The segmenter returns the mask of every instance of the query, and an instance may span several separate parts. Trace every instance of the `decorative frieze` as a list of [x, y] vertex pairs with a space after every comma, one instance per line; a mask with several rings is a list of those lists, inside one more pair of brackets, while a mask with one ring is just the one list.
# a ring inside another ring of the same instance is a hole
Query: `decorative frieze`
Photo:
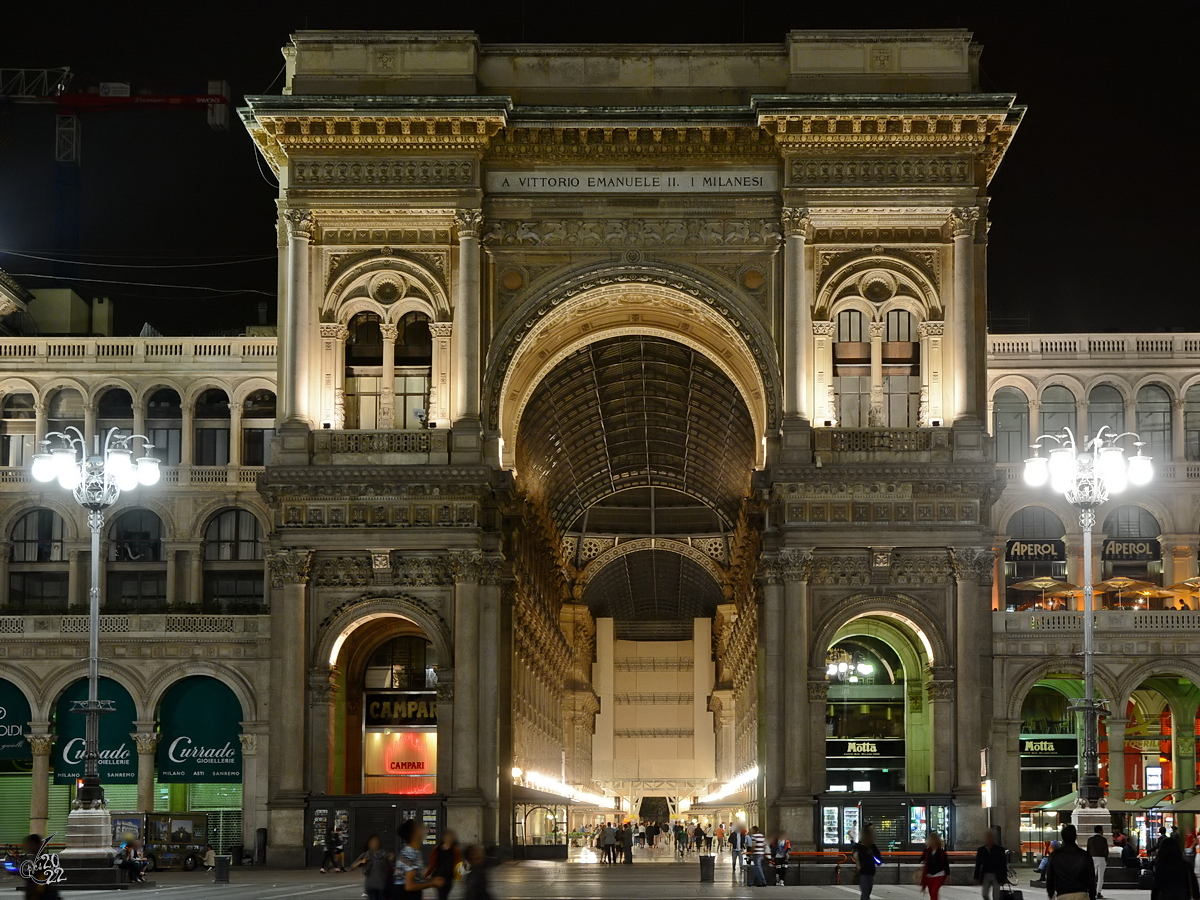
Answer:
[[316, 558], [311, 565], [311, 580], [314, 585], [321, 587], [365, 587], [374, 583], [370, 558], [365, 556], [341, 556], [333, 558]]
[[297, 187], [327, 185], [362, 185], [436, 187], [474, 185], [476, 178], [475, 161], [470, 159], [436, 158], [404, 158], [386, 159], [366, 158], [300, 159], [292, 161], [292, 185]]
[[966, 185], [974, 181], [973, 162], [969, 156], [950, 157], [854, 158], [816, 158], [804, 157], [792, 159], [788, 168], [789, 183], [797, 185], [918, 185], [923, 184]]
[[872, 578], [872, 570], [867, 555], [842, 555], [837, 557], [825, 556], [817, 556], [813, 559], [808, 580], [810, 584], [826, 586], [830, 585], [863, 586], [870, 585]]
[[493, 246], [548, 247], [621, 247], [686, 246], [775, 245], [782, 239], [781, 227], [778, 222], [766, 218], [712, 219], [562, 219], [533, 221], [499, 220], [492, 222], [484, 239]]
[[398, 585], [420, 587], [453, 585], [455, 579], [455, 562], [446, 556], [428, 557], [407, 557], [393, 552], [391, 563], [391, 570], [393, 582]]
[[389, 227], [327, 228], [321, 230], [321, 245], [383, 245], [389, 248], [411, 245], [448, 245], [451, 241], [451, 230], [449, 225], [432, 225], [426, 224], [399, 228]]
[[894, 554], [889, 577], [891, 583], [898, 586], [931, 585], [948, 584], [953, 575], [949, 555], [943, 552], [927, 554]]

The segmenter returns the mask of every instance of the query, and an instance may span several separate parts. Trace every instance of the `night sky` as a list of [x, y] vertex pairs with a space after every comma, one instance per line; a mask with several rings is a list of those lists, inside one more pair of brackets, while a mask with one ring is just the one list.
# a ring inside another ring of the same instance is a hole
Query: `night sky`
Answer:
[[[42, 4], [7, 11], [2, 67], [72, 67], [77, 91], [112, 80], [157, 93], [202, 93], [209, 78], [228, 79], [237, 105], [243, 96], [281, 91], [281, 48], [292, 29], [473, 29], [487, 42], [780, 42], [789, 29], [962, 27], [983, 44], [982, 90], [1013, 93], [1030, 109], [992, 186], [989, 300], [994, 330], [1073, 331], [1200, 330], [1200, 309], [1192, 282], [1197, 243], [1193, 42], [1182, 22], [1147, 5], [1142, 19], [1096, 13], [1104, 7], [1062, 3], [840, 3], [816, 10], [802, 3], [643, 0], [584, 3], [504, 2], [319, 4]], [[0, 266], [31, 287], [55, 283], [22, 274], [55, 274], [84, 294], [117, 299], [119, 333], [136, 333], [147, 320], [167, 334], [206, 334], [255, 322], [261, 300], [274, 322], [274, 180], [235, 117], [227, 132], [214, 132], [199, 110], [128, 110], [83, 113], [79, 248], [66, 252], [55, 240], [54, 106], [5, 105], [0, 100], [0, 250], [105, 264], [83, 267], [0, 253]], [[82, 277], [140, 284], [103, 284]]]

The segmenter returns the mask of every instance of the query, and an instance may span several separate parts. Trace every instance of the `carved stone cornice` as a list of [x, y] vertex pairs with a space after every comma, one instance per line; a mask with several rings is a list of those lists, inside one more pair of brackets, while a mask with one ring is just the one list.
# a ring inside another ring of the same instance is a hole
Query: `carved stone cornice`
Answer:
[[787, 171], [789, 184], [811, 186], [950, 185], [970, 185], [974, 179], [974, 166], [970, 156], [964, 154], [956, 156], [909, 156], [878, 159], [849, 157], [817, 158], [799, 157], [791, 160]]
[[482, 209], [474, 208], [464, 208], [454, 210], [455, 226], [459, 239], [470, 238], [478, 239], [481, 235], [484, 219]]
[[288, 234], [292, 238], [296, 238], [311, 241], [316, 225], [315, 217], [310, 209], [286, 209], [282, 214]]
[[345, 324], [337, 323], [321, 323], [319, 326], [319, 334], [322, 339], [330, 339], [344, 341], [348, 338], [349, 334], [348, 328]]
[[981, 583], [991, 583], [996, 555], [994, 550], [987, 548], [970, 547], [968, 548], [951, 548], [949, 554], [949, 562], [955, 576], [959, 580], [974, 580]]
[[784, 207], [781, 211], [781, 221], [785, 235], [807, 238], [812, 220], [808, 208]]
[[948, 222], [952, 236], [956, 238], [965, 236], [974, 237], [980, 217], [980, 210], [976, 207], [961, 207], [953, 210], [949, 216]]
[[297, 159], [292, 162], [290, 185], [300, 187], [334, 185], [438, 187], [474, 186], [476, 178], [475, 160], [468, 158], [392, 158], [380, 159], [366, 156], [348, 158]]
[[613, 219], [594, 219], [493, 220], [484, 238], [488, 244], [497, 247], [573, 247], [577, 248], [681, 246], [778, 246], [782, 236], [781, 223], [769, 218], [729, 218]]
[[711, 126], [694, 123], [687, 126], [637, 123], [633, 124], [610, 124], [598, 129], [583, 123], [576, 127], [506, 127], [489, 146], [484, 159], [491, 163], [508, 162], [574, 164], [602, 161], [644, 165], [653, 162], [712, 162], [725, 159], [742, 163], [778, 163], [778, 153], [774, 141], [756, 125], [732, 126]]
[[281, 588], [289, 584], [306, 584], [309, 578], [313, 554], [311, 550], [281, 549], [267, 552], [266, 559], [271, 578], [272, 587]]

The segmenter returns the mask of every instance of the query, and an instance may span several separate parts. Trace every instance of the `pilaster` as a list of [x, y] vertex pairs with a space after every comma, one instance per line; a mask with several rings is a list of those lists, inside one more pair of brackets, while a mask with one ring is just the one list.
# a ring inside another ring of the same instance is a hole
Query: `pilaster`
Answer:
[[480, 388], [482, 365], [481, 359], [480, 236], [483, 224], [482, 209], [460, 209], [455, 211], [455, 223], [459, 242], [454, 287], [455, 304], [453, 349], [455, 362], [453, 381], [456, 401], [453, 409], [452, 461], [458, 463], [478, 462], [482, 452]]
[[45, 835], [49, 812], [50, 755], [56, 738], [54, 734], [48, 733], [49, 723], [31, 723], [32, 732], [26, 739], [30, 745], [32, 754], [30, 824], [30, 833]]
[[133, 723], [137, 731], [131, 734], [138, 756], [137, 791], [137, 809], [142, 812], [154, 812], [154, 788], [156, 752], [161, 735], [154, 731], [155, 721]]

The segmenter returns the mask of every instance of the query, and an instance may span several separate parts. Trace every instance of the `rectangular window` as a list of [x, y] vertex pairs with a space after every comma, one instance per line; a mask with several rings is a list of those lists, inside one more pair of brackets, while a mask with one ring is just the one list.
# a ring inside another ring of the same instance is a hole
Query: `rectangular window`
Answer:
[[223, 466], [229, 464], [229, 444], [230, 434], [228, 428], [197, 428], [195, 432], [194, 464], [200, 466]]
[[31, 434], [5, 434], [0, 436], [0, 466], [19, 468], [28, 465], [35, 450], [35, 436]]
[[242, 461], [245, 466], [263, 466], [270, 465], [271, 445], [275, 435], [275, 429], [257, 428], [245, 428], [243, 432], [243, 448]]
[[203, 607], [206, 612], [221, 612], [230, 613], [245, 612], [252, 613], [262, 611], [265, 607], [264, 580], [262, 570], [256, 571], [236, 571], [206, 572], [204, 579], [204, 595]]
[[160, 608], [166, 599], [166, 571], [109, 571], [107, 584], [106, 609], [145, 612]]
[[422, 731], [407, 730], [388, 733], [371, 729], [365, 736], [363, 755], [364, 791], [368, 793], [412, 794], [428, 794], [436, 792], [437, 758], [437, 734], [436, 730]]
[[67, 572], [11, 572], [9, 579], [9, 589], [8, 604], [10, 608], [31, 612], [44, 609], [48, 612], [65, 610], [68, 605], [68, 589], [69, 577]]
[[179, 466], [181, 459], [181, 428], [150, 428], [147, 433], [153, 446], [152, 455], [160, 460], [161, 464], [165, 466]]
[[838, 426], [845, 428], [864, 428], [868, 426], [871, 388], [871, 380], [869, 375], [835, 376], [834, 384], [838, 405]]

